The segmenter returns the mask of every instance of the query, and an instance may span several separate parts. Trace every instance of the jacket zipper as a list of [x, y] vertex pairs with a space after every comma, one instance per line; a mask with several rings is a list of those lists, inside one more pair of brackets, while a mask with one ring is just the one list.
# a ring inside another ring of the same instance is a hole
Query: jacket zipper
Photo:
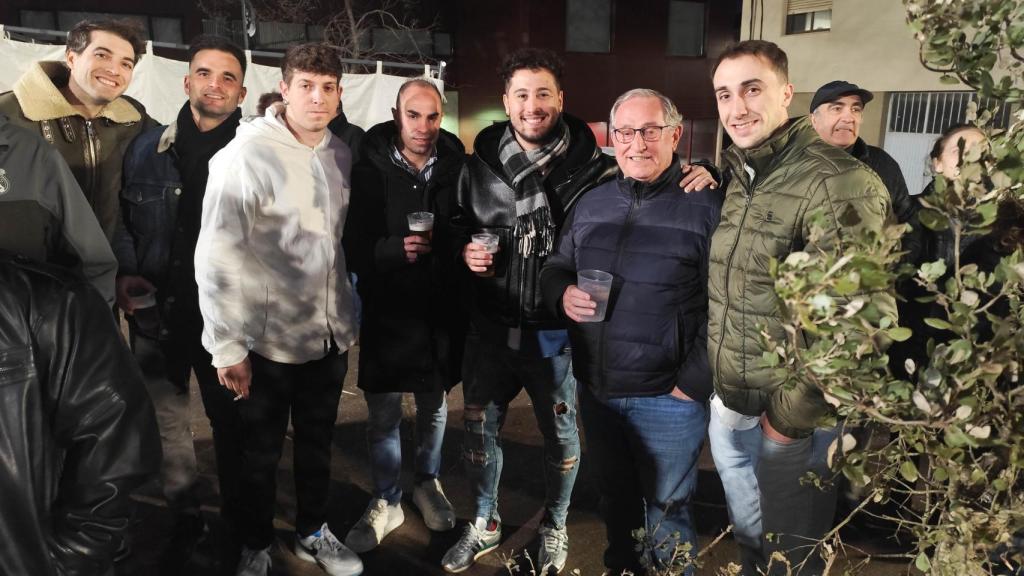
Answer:
[[[725, 271], [725, 291], [726, 299], [724, 308], [721, 315], [722, 328], [717, 345], [716, 355], [715, 378], [716, 381], [720, 380], [721, 372], [721, 355], [725, 332], [725, 318], [731, 306], [731, 300], [730, 283], [732, 264], [735, 253], [739, 243], [742, 230], [752, 199], [753, 188], [756, 184], [752, 178], [750, 187], [744, 186], [743, 181], [737, 177], [736, 180], [743, 189], [745, 203], [743, 213], [738, 225], [736, 237], [732, 246], [730, 249]], [[745, 370], [743, 376], [745, 379]]]
[[86, 135], [86, 139], [88, 143], [86, 156], [89, 187], [88, 196], [92, 202], [96, 202], [96, 196], [98, 192], [96, 189], [97, 156], [96, 143], [96, 135], [91, 118], [85, 120]]
[[[626, 240], [631, 233], [635, 217], [635, 211], [641, 207], [641, 197], [637, 190], [638, 184], [630, 186], [631, 195], [630, 204], [616, 244], [616, 254], [613, 267], [608, 272], [614, 276], [620, 267]], [[601, 322], [599, 327], [600, 333], [599, 337], [601, 344], [600, 361], [602, 382], [601, 386], [602, 390], [606, 388], [606, 382], [603, 381], [606, 372], [607, 348], [607, 340], [605, 337], [607, 322]]]

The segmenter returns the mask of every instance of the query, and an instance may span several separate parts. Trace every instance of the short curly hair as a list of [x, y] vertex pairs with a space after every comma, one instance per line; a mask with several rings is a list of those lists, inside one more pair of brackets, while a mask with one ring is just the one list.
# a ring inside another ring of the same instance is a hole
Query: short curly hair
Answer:
[[300, 71], [322, 75], [335, 76], [340, 83], [343, 72], [343, 66], [336, 48], [326, 43], [316, 42], [293, 45], [287, 51], [281, 63], [282, 77], [285, 83], [289, 84], [295, 71]]
[[92, 41], [91, 36], [93, 32], [105, 32], [113, 34], [127, 41], [132, 47], [134, 54], [134, 62], [137, 63], [145, 51], [145, 41], [141, 27], [135, 21], [126, 19], [115, 19], [111, 20], [81, 20], [67, 33], [66, 50], [80, 55]]
[[511, 79], [518, 70], [545, 70], [551, 73], [555, 80], [556, 86], [561, 90], [564, 64], [560, 58], [553, 52], [549, 50], [531, 47], [525, 47], [516, 50], [506, 55], [499, 69], [499, 75], [507, 92]]

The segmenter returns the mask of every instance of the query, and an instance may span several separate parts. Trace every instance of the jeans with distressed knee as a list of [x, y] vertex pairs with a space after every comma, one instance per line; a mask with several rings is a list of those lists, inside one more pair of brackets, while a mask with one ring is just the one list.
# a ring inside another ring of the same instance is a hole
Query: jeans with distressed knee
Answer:
[[489, 342], [472, 333], [467, 339], [463, 379], [465, 407], [464, 420], [466, 433], [463, 457], [466, 472], [474, 491], [477, 517], [500, 519], [497, 507], [499, 483], [503, 464], [503, 456], [500, 436], [510, 402], [524, 389], [529, 395], [544, 445], [542, 469], [545, 480], [545, 505], [547, 521], [558, 527], [565, 526], [572, 491], [579, 467], [580, 443], [576, 420], [577, 409], [576, 382], [571, 372], [571, 352], [567, 349], [550, 358], [528, 356], [504, 346]]

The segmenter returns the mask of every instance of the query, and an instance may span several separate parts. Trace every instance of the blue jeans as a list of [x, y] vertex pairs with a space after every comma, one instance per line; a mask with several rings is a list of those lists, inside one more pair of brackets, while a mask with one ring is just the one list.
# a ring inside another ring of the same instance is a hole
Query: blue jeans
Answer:
[[[838, 436], [841, 427], [815, 430], [812, 436], [782, 444], [764, 436], [760, 425], [744, 430], [730, 428], [712, 407], [710, 416], [709, 435], [713, 457], [726, 494], [727, 506], [740, 552], [743, 574], [752, 576], [765, 569], [766, 560], [775, 551], [783, 552], [794, 568], [806, 559], [804, 568], [795, 574], [819, 574], [823, 566], [813, 544], [830, 529], [835, 510], [836, 496], [835, 490], [822, 490], [812, 485], [802, 485], [799, 480], [810, 470], [824, 479], [832, 478], [827, 466], [827, 449]], [[777, 537], [769, 542], [764, 541], [763, 533], [774, 533]], [[776, 562], [771, 569], [773, 574], [785, 567]]]
[[571, 372], [571, 353], [567, 350], [551, 358], [534, 357], [482, 340], [476, 333], [467, 336], [465, 364], [463, 372], [465, 405], [464, 420], [466, 434], [463, 452], [466, 473], [474, 490], [477, 517], [500, 519], [497, 509], [498, 488], [503, 460], [500, 433], [510, 403], [524, 387], [531, 400], [544, 445], [545, 508], [548, 522], [558, 527], [565, 527], [572, 490], [579, 467], [580, 447], [576, 418], [576, 383]]
[[[364, 393], [369, 412], [367, 436], [375, 498], [387, 500], [390, 505], [401, 501], [402, 491], [399, 484], [401, 469], [401, 447], [399, 426], [401, 422], [403, 393]], [[416, 483], [438, 477], [440, 469], [442, 445], [447, 418], [447, 404], [444, 390], [440, 388], [434, 391], [415, 393], [416, 413], [416, 434], [415, 475]]]
[[[604, 557], [605, 566], [614, 574], [626, 569], [643, 574], [643, 564], [662, 567], [669, 561], [676, 544], [690, 542], [695, 556], [697, 540], [691, 513], [691, 498], [696, 488], [699, 455], [704, 441], [708, 419], [706, 404], [674, 397], [670, 394], [650, 397], [627, 397], [602, 400], [582, 386], [580, 408], [586, 435], [588, 454], [593, 460], [601, 498], [601, 511], [606, 527], [608, 544]], [[636, 550], [637, 541], [631, 533], [638, 528], [645, 528], [647, 535], [642, 559]]]

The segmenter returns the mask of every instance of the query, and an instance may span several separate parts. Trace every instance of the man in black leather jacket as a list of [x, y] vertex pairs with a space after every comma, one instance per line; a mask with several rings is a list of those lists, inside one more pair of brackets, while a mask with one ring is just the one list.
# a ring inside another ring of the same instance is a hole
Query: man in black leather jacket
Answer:
[[107, 575], [133, 511], [129, 492], [157, 472], [160, 460], [160, 445], [153, 410], [135, 364], [121, 340], [107, 304], [91, 286], [63, 271], [0, 252], [0, 444], [4, 445], [0, 479], [2, 510], [0, 514], [0, 575]]
[[580, 446], [576, 420], [575, 379], [571, 376], [569, 342], [564, 326], [541, 302], [539, 272], [568, 210], [585, 191], [616, 174], [615, 160], [601, 153], [587, 124], [562, 112], [561, 62], [549, 51], [526, 48], [509, 54], [502, 65], [503, 99], [510, 121], [485, 128], [476, 139], [475, 152], [463, 170], [458, 187], [454, 224], [469, 234], [485, 232], [499, 236], [498, 252], [490, 255], [479, 243], [458, 242], [464, 261], [471, 272], [471, 324], [467, 338], [463, 372], [466, 438], [462, 455], [475, 498], [475, 518], [441, 561], [445, 571], [458, 572], [470, 567], [476, 558], [497, 548], [502, 528], [497, 509], [497, 493], [502, 463], [499, 435], [508, 404], [524, 387], [529, 394], [544, 442], [545, 515], [540, 528], [539, 573], [564, 566], [568, 547], [565, 525], [572, 490], [579, 465]]

